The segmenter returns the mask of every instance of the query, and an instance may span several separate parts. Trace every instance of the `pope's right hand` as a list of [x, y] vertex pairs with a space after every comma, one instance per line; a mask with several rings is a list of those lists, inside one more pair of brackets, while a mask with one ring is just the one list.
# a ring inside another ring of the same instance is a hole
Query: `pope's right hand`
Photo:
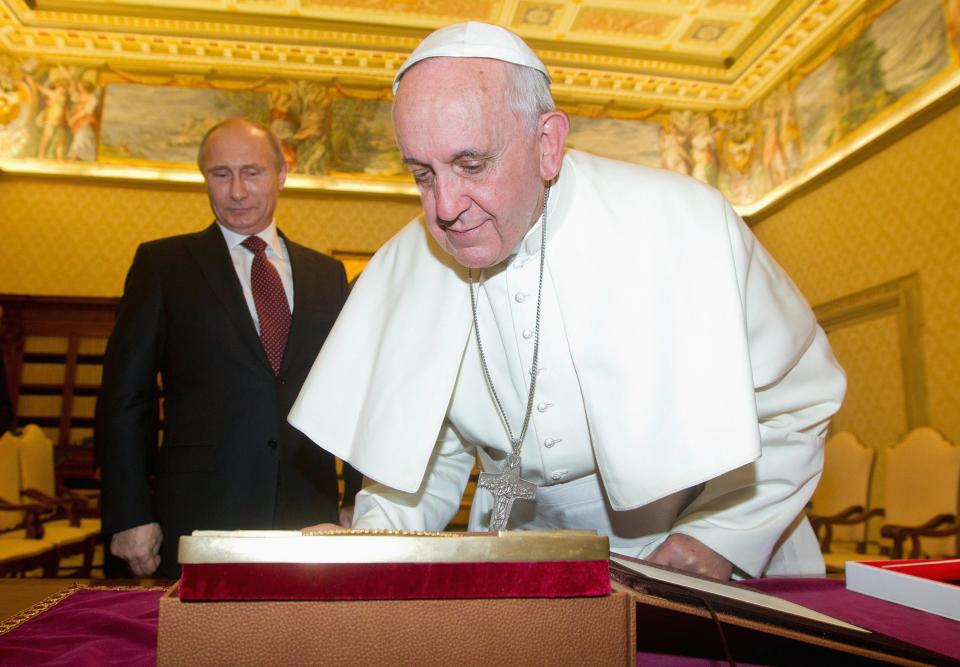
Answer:
[[300, 530], [303, 532], [321, 532], [342, 531], [345, 529], [341, 525], [330, 523], [322, 523], [315, 525], [306, 527]]
[[146, 577], [152, 575], [157, 569], [161, 561], [159, 551], [162, 540], [162, 532], [158, 523], [154, 522], [127, 529], [114, 534], [111, 540], [110, 550], [113, 555], [126, 561], [132, 573], [138, 577]]

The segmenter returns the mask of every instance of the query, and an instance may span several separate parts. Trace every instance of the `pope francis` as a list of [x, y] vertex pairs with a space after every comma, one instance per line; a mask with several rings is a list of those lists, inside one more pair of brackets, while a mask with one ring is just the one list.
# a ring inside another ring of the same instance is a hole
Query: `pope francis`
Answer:
[[594, 529], [607, 536], [614, 551], [717, 578], [818, 573], [824, 568], [816, 540], [802, 513], [821, 473], [823, 435], [845, 392], [845, 376], [804, 298], [718, 192], [682, 175], [563, 150], [569, 119], [553, 106], [546, 67], [520, 38], [502, 28], [478, 22], [446, 26], [426, 38], [403, 65], [395, 78], [394, 124], [399, 147], [420, 192], [424, 212], [380, 249], [362, 274], [288, 418], [312, 440], [362, 471], [368, 481], [356, 500], [354, 527], [441, 531], [456, 512], [477, 455], [483, 469], [471, 512], [470, 529]]

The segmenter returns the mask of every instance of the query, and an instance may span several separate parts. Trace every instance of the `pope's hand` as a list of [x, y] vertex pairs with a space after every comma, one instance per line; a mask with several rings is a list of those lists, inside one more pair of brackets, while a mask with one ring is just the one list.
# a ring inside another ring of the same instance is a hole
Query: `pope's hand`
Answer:
[[700, 575], [724, 581], [729, 580], [733, 570], [733, 566], [731, 562], [699, 541], [684, 534], [670, 534], [663, 543], [647, 558], [649, 562]]
[[343, 526], [331, 523], [322, 523], [315, 525], [306, 527], [300, 530], [303, 532], [322, 532], [341, 531], [343, 530]]
[[159, 566], [161, 559], [159, 555], [159, 551], [162, 540], [162, 532], [158, 523], [155, 522], [134, 527], [114, 534], [111, 539], [110, 550], [113, 555], [126, 561], [132, 573], [138, 577], [146, 577], [152, 575]]

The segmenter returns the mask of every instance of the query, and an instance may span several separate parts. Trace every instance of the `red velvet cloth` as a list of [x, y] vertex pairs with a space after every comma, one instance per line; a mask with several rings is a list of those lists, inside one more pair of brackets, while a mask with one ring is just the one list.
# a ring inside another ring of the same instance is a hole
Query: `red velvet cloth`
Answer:
[[602, 596], [610, 593], [608, 561], [589, 561], [430, 563], [310, 564], [262, 564], [244, 563], [183, 565], [179, 593], [181, 600], [304, 600], [315, 599], [338, 600], [496, 598]]
[[[126, 591], [81, 590], [32, 620], [0, 637], [0, 665], [28, 665], [36, 667], [47, 665], [118, 666], [155, 664], [159, 591], [138, 590]], [[740, 583], [866, 627], [960, 660], [960, 623], [877, 599], [846, 591], [843, 581], [812, 578], [752, 580]], [[700, 659], [647, 654], [639, 654], [637, 666], [660, 665], [720, 665], [725, 663]]]
[[767, 578], [739, 582], [754, 589], [777, 596], [845, 621], [960, 660], [960, 622], [847, 590], [843, 580], [814, 578]]
[[121, 590], [80, 589], [41, 614], [0, 637], [0, 665], [95, 667], [103, 665], [146, 666], [156, 663], [158, 604], [162, 591], [141, 589]]

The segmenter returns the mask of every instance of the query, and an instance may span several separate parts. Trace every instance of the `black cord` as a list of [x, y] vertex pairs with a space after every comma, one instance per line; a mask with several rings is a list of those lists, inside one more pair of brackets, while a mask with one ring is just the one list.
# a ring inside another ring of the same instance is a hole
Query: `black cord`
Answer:
[[704, 598], [698, 596], [694, 596], [702, 602], [711, 616], [713, 620], [720, 639], [724, 654], [730, 667], [736, 667], [736, 663], [730, 650], [720, 619], [710, 603]]
[[[632, 572], [628, 574], [622, 573], [620, 582], [628, 585], [638, 592], [649, 594], [649, 591], [639, 589], [630, 579], [637, 579], [652, 582], [656, 585], [675, 589], [702, 603], [710, 615], [718, 634], [723, 652], [729, 666], [736, 667], [736, 662], [733, 657], [721, 622], [718, 615], [708, 600], [688, 588], [675, 584], [655, 579], [637, 572]], [[621, 574], [618, 570], [613, 570], [614, 575]]]

